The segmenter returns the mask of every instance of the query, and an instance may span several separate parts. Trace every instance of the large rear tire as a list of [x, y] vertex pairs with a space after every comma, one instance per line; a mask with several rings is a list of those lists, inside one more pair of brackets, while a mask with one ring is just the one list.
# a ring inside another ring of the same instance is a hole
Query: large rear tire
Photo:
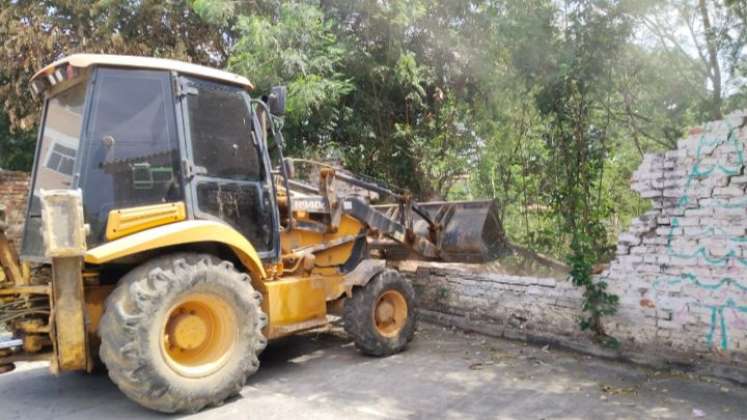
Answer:
[[354, 289], [352, 298], [345, 299], [343, 313], [344, 329], [354, 340], [356, 347], [365, 354], [375, 356], [385, 356], [400, 352], [405, 349], [409, 342], [413, 339], [417, 324], [415, 304], [415, 292], [410, 283], [396, 270], [388, 269], [378, 274], [365, 285]]
[[239, 393], [248, 377], [259, 368], [258, 355], [268, 343], [261, 333], [267, 319], [260, 309], [261, 294], [252, 289], [249, 276], [238, 272], [231, 263], [208, 255], [182, 253], [160, 257], [143, 264], [125, 275], [108, 298], [98, 331], [101, 338], [100, 357], [108, 369], [109, 376], [128, 397], [146, 407], [163, 412], [195, 412], [209, 405], [218, 405], [231, 396]]

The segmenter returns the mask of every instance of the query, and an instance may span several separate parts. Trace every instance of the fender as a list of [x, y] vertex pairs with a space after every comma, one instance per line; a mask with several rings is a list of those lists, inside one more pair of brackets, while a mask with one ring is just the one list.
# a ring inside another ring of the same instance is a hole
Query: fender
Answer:
[[370, 259], [365, 259], [360, 262], [353, 271], [350, 272], [345, 275], [343, 281], [344, 286], [350, 290], [354, 286], [365, 286], [373, 277], [386, 269], [386, 260]]
[[153, 228], [126, 236], [88, 250], [85, 255], [85, 262], [92, 264], [103, 264], [124, 257], [145, 251], [177, 245], [193, 243], [216, 242], [224, 244], [230, 247], [247, 270], [258, 280], [263, 280], [267, 277], [260, 259], [253, 245], [242, 235], [227, 224], [212, 221], [198, 220], [190, 220], [188, 221], [178, 222]]

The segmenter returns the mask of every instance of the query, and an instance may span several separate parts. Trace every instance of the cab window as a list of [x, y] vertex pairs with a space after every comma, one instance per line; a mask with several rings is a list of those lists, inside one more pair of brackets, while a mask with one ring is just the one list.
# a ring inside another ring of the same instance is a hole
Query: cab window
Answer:
[[97, 71], [87, 135], [87, 154], [84, 167], [83, 184], [86, 219], [91, 224], [91, 236], [88, 240], [94, 243], [102, 241], [109, 212], [114, 209], [142, 206], [184, 200], [180, 177], [180, 163], [170, 74], [164, 71], [129, 70], [110, 68], [102, 68]]

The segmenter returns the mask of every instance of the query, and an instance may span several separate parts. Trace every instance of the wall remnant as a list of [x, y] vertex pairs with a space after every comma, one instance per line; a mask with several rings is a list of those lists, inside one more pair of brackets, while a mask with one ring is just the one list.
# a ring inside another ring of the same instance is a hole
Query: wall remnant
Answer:
[[4, 207], [5, 216], [8, 227], [6, 234], [16, 247], [20, 249], [21, 238], [23, 230], [27, 199], [29, 179], [29, 174], [22, 172], [0, 170], [0, 208]]
[[[652, 209], [635, 220], [627, 231], [620, 235], [616, 258], [598, 278], [608, 282], [610, 291], [620, 297], [619, 314], [603, 319], [606, 331], [621, 342], [621, 352], [630, 355], [648, 355], [679, 362], [704, 360], [732, 367], [747, 368], [747, 207], [745, 149], [747, 141], [747, 113], [742, 112], [689, 131], [689, 136], [679, 141], [677, 150], [647, 155], [632, 179], [633, 189], [652, 202]], [[426, 317], [476, 330], [509, 337], [560, 341], [571, 346], [587, 337], [579, 331], [578, 320], [581, 315], [582, 291], [573, 287], [569, 281], [512, 276], [441, 264], [423, 264], [409, 274], [420, 293], [420, 303]], [[740, 380], [747, 382], [747, 370], [738, 370]], [[719, 368], [728, 376], [733, 369]]]
[[617, 257], [604, 277], [610, 284], [612, 291], [621, 297], [621, 315], [608, 323], [611, 331], [636, 343], [707, 356], [717, 354], [720, 359], [736, 359], [747, 362], [747, 192], [747, 177], [745, 173], [746, 113], [735, 113], [720, 121], [714, 121], [691, 131], [689, 136], [679, 141], [677, 150], [647, 156], [633, 178], [633, 189], [653, 202], [653, 209], [634, 221], [628, 232], [620, 236]]
[[579, 307], [582, 301], [582, 292], [566, 280], [557, 278], [521, 276], [485, 270], [483, 265], [421, 262], [399, 265], [399, 269], [409, 277], [415, 287], [421, 311], [428, 311], [427, 318], [436, 318], [442, 322], [493, 335], [526, 340], [538, 337], [571, 337], [579, 335], [578, 326]]

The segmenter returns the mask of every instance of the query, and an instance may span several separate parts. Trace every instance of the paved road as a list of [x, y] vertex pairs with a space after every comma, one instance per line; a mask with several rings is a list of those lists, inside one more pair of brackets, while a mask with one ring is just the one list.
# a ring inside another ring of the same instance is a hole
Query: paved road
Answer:
[[[654, 371], [553, 349], [541, 348], [421, 324], [419, 333], [408, 352], [383, 359], [368, 358], [358, 354], [346, 338], [337, 331], [307, 334], [272, 344], [263, 355], [261, 368], [238, 397], [221, 406], [188, 417], [207, 419], [378, 419], [382, 418], [541, 419], [672, 418], [747, 419], [747, 389], [733, 385], [693, 378], [681, 373]], [[21, 364], [15, 372], [0, 376], [0, 419], [34, 419], [169, 418], [140, 408], [123, 396], [104, 374], [90, 376], [72, 373], [52, 378], [42, 363]]]

